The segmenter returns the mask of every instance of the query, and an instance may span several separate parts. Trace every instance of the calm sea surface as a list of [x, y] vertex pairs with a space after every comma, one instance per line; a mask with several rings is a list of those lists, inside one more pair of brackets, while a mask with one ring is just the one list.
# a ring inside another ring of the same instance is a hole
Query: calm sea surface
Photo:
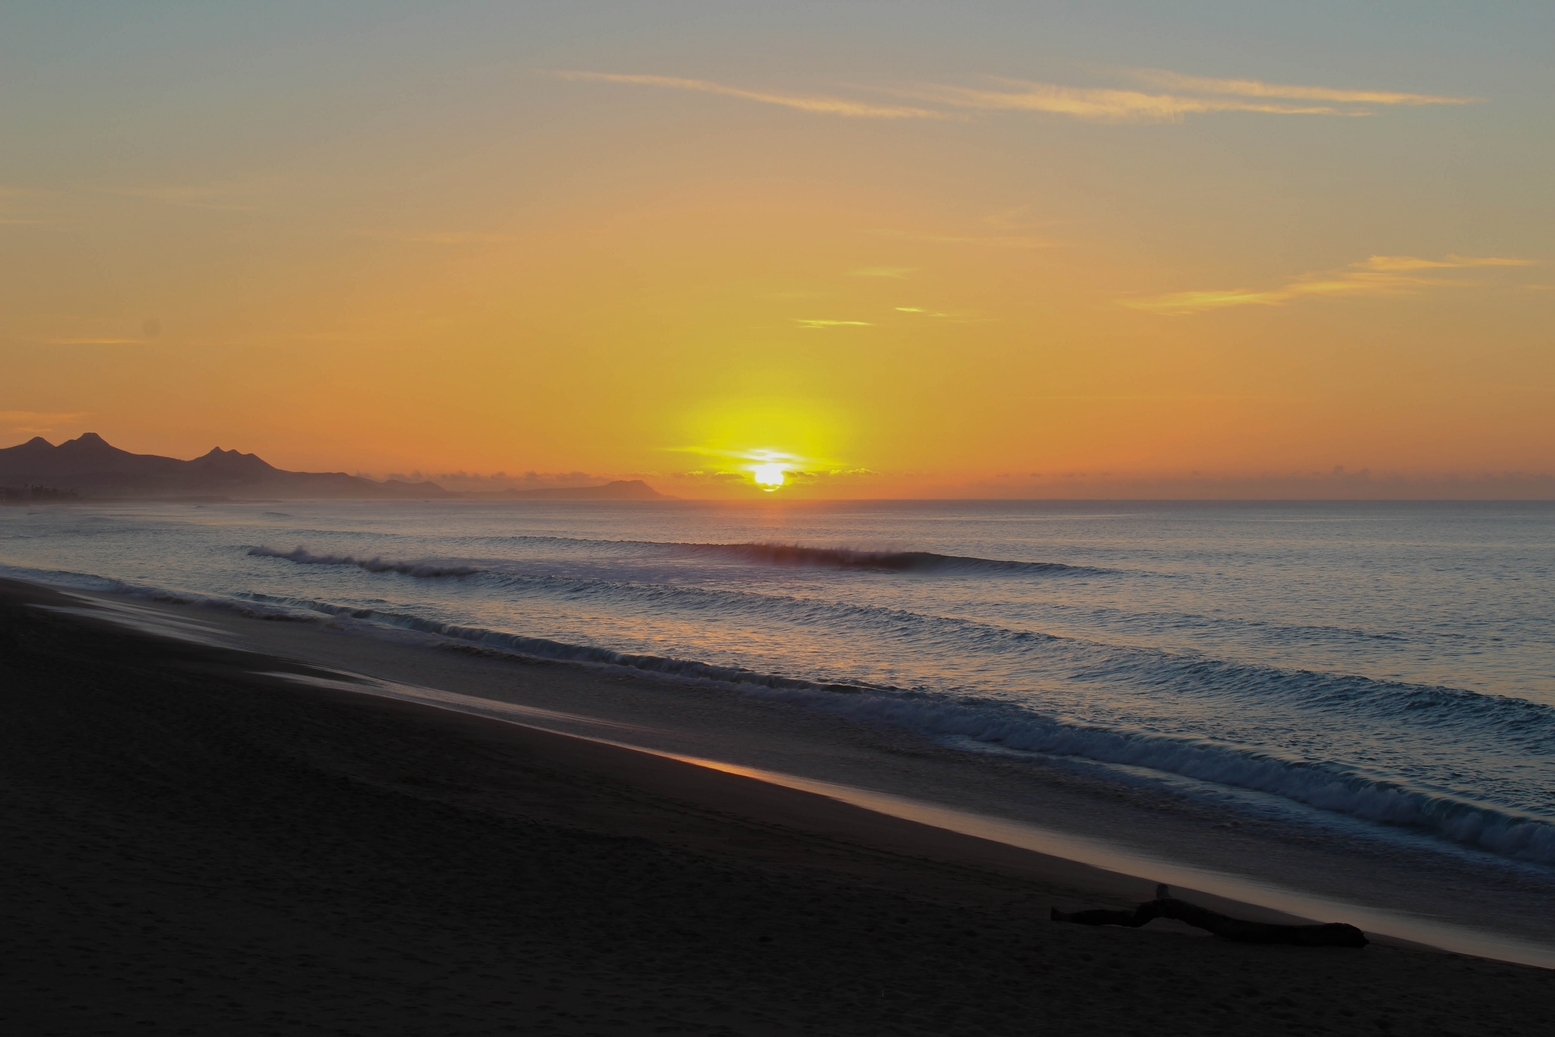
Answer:
[[1541, 867], [1555, 865], [1555, 507], [1545, 504], [1331, 504], [893, 503], [718, 505], [691, 503], [295, 503], [239, 505], [143, 504], [0, 509], [0, 575], [321, 619], [380, 636], [457, 638], [529, 655], [598, 661], [730, 682], [852, 719], [903, 727], [967, 753], [1025, 754], [1266, 811], [1285, 808]]

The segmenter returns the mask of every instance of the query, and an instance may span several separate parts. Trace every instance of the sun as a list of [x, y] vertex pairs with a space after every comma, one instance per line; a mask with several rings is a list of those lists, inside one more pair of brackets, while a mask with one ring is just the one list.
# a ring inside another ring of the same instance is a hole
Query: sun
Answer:
[[754, 466], [753, 475], [755, 483], [768, 492], [774, 491], [783, 485], [785, 481], [785, 473], [782, 465], [775, 463], [765, 463]]

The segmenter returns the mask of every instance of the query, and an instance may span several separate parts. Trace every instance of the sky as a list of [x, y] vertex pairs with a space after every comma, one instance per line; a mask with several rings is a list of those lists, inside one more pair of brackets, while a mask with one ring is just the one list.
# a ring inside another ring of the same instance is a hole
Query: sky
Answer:
[[1555, 4], [1194, 3], [49, 4], [0, 8], [0, 444], [97, 432], [126, 449], [191, 457], [221, 444], [293, 469], [558, 480], [639, 477], [677, 496], [1552, 496], [1555, 484]]

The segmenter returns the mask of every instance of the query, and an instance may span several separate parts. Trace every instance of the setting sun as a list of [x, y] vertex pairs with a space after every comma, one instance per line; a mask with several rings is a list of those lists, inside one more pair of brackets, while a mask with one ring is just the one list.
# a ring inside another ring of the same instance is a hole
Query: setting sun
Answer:
[[[0, 929], [36, 947], [0, 978], [3, 1032], [243, 1030], [294, 1018], [322, 1031], [375, 1032], [434, 1017], [449, 1037], [500, 1030], [872, 1034], [1301, 1030], [1555, 1034], [1555, 784], [1555, 2], [1124, 0], [932, 3], [530, 2], [0, 3], [0, 774], [0, 831], [25, 830], [0, 862]], [[68, 910], [5, 892], [51, 874], [69, 875]]]
[[753, 471], [754, 482], [770, 492], [777, 489], [783, 485], [785, 481], [784, 468], [779, 464], [769, 463], [756, 466]]

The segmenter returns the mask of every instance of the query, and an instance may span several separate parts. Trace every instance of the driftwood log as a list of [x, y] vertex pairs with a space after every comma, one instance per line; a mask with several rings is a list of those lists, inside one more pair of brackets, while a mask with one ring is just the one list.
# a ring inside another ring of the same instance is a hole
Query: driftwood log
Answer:
[[1288, 944], [1302, 946], [1364, 947], [1369, 942], [1360, 929], [1345, 923], [1290, 925], [1253, 922], [1233, 918], [1172, 897], [1165, 885], [1157, 886], [1157, 899], [1140, 904], [1133, 911], [1098, 909], [1064, 912], [1052, 908], [1051, 920], [1087, 925], [1117, 925], [1138, 928], [1157, 918], [1175, 919], [1232, 941], [1263, 944]]

